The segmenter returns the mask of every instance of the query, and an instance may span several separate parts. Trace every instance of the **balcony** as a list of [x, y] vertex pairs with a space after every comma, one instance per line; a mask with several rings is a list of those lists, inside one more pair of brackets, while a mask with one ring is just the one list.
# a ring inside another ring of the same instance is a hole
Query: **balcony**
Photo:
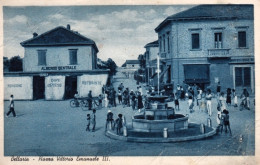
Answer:
[[216, 48], [218, 49], [208, 49], [208, 58], [230, 58], [229, 50], [231, 49]]

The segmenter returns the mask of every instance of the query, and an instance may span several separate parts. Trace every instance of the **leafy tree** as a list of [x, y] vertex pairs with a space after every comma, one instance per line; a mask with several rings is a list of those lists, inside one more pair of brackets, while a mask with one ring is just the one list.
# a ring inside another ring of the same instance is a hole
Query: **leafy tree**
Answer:
[[99, 59], [98, 65], [97, 63], [99, 69], [108, 69], [110, 70], [109, 75], [111, 76], [116, 74], [117, 65], [116, 64], [110, 57], [107, 61], [103, 61]]
[[9, 71], [23, 71], [23, 60], [19, 55], [17, 56], [12, 57], [9, 61], [10, 62]]
[[138, 56], [138, 59], [140, 63], [140, 68], [145, 68], [146, 60], [145, 61], [145, 56], [141, 54]]
[[126, 61], [124, 64], [123, 63], [121, 67], [126, 67]]
[[8, 71], [9, 70], [10, 62], [8, 58], [7, 57], [3, 57], [3, 69], [4, 71]]

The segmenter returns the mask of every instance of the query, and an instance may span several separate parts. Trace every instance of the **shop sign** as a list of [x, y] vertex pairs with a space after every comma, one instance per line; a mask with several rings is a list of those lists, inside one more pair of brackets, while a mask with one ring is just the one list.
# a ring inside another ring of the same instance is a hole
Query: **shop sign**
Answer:
[[45, 67], [41, 67], [41, 70], [44, 71], [53, 71], [68, 70], [76, 70], [76, 65], [72, 66], [57, 66]]

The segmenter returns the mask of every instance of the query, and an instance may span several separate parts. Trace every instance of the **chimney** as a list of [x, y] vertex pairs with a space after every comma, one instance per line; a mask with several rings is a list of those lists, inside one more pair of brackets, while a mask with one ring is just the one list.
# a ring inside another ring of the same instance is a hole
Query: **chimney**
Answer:
[[37, 37], [38, 35], [35, 31], [33, 34], [33, 38]]
[[67, 24], [67, 29], [70, 30], [70, 24]]

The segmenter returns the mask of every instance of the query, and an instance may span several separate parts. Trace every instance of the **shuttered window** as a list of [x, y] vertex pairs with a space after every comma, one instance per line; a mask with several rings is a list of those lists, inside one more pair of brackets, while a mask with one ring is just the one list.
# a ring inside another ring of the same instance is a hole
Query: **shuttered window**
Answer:
[[242, 31], [238, 32], [238, 47], [241, 48], [245, 48], [246, 46], [246, 32], [245, 31]]
[[47, 50], [37, 50], [38, 54], [38, 65], [46, 65], [46, 54]]
[[199, 33], [193, 33], [192, 36], [192, 49], [200, 49], [200, 42], [199, 37]]
[[77, 49], [69, 49], [70, 63], [70, 65], [74, 65], [77, 64]]

